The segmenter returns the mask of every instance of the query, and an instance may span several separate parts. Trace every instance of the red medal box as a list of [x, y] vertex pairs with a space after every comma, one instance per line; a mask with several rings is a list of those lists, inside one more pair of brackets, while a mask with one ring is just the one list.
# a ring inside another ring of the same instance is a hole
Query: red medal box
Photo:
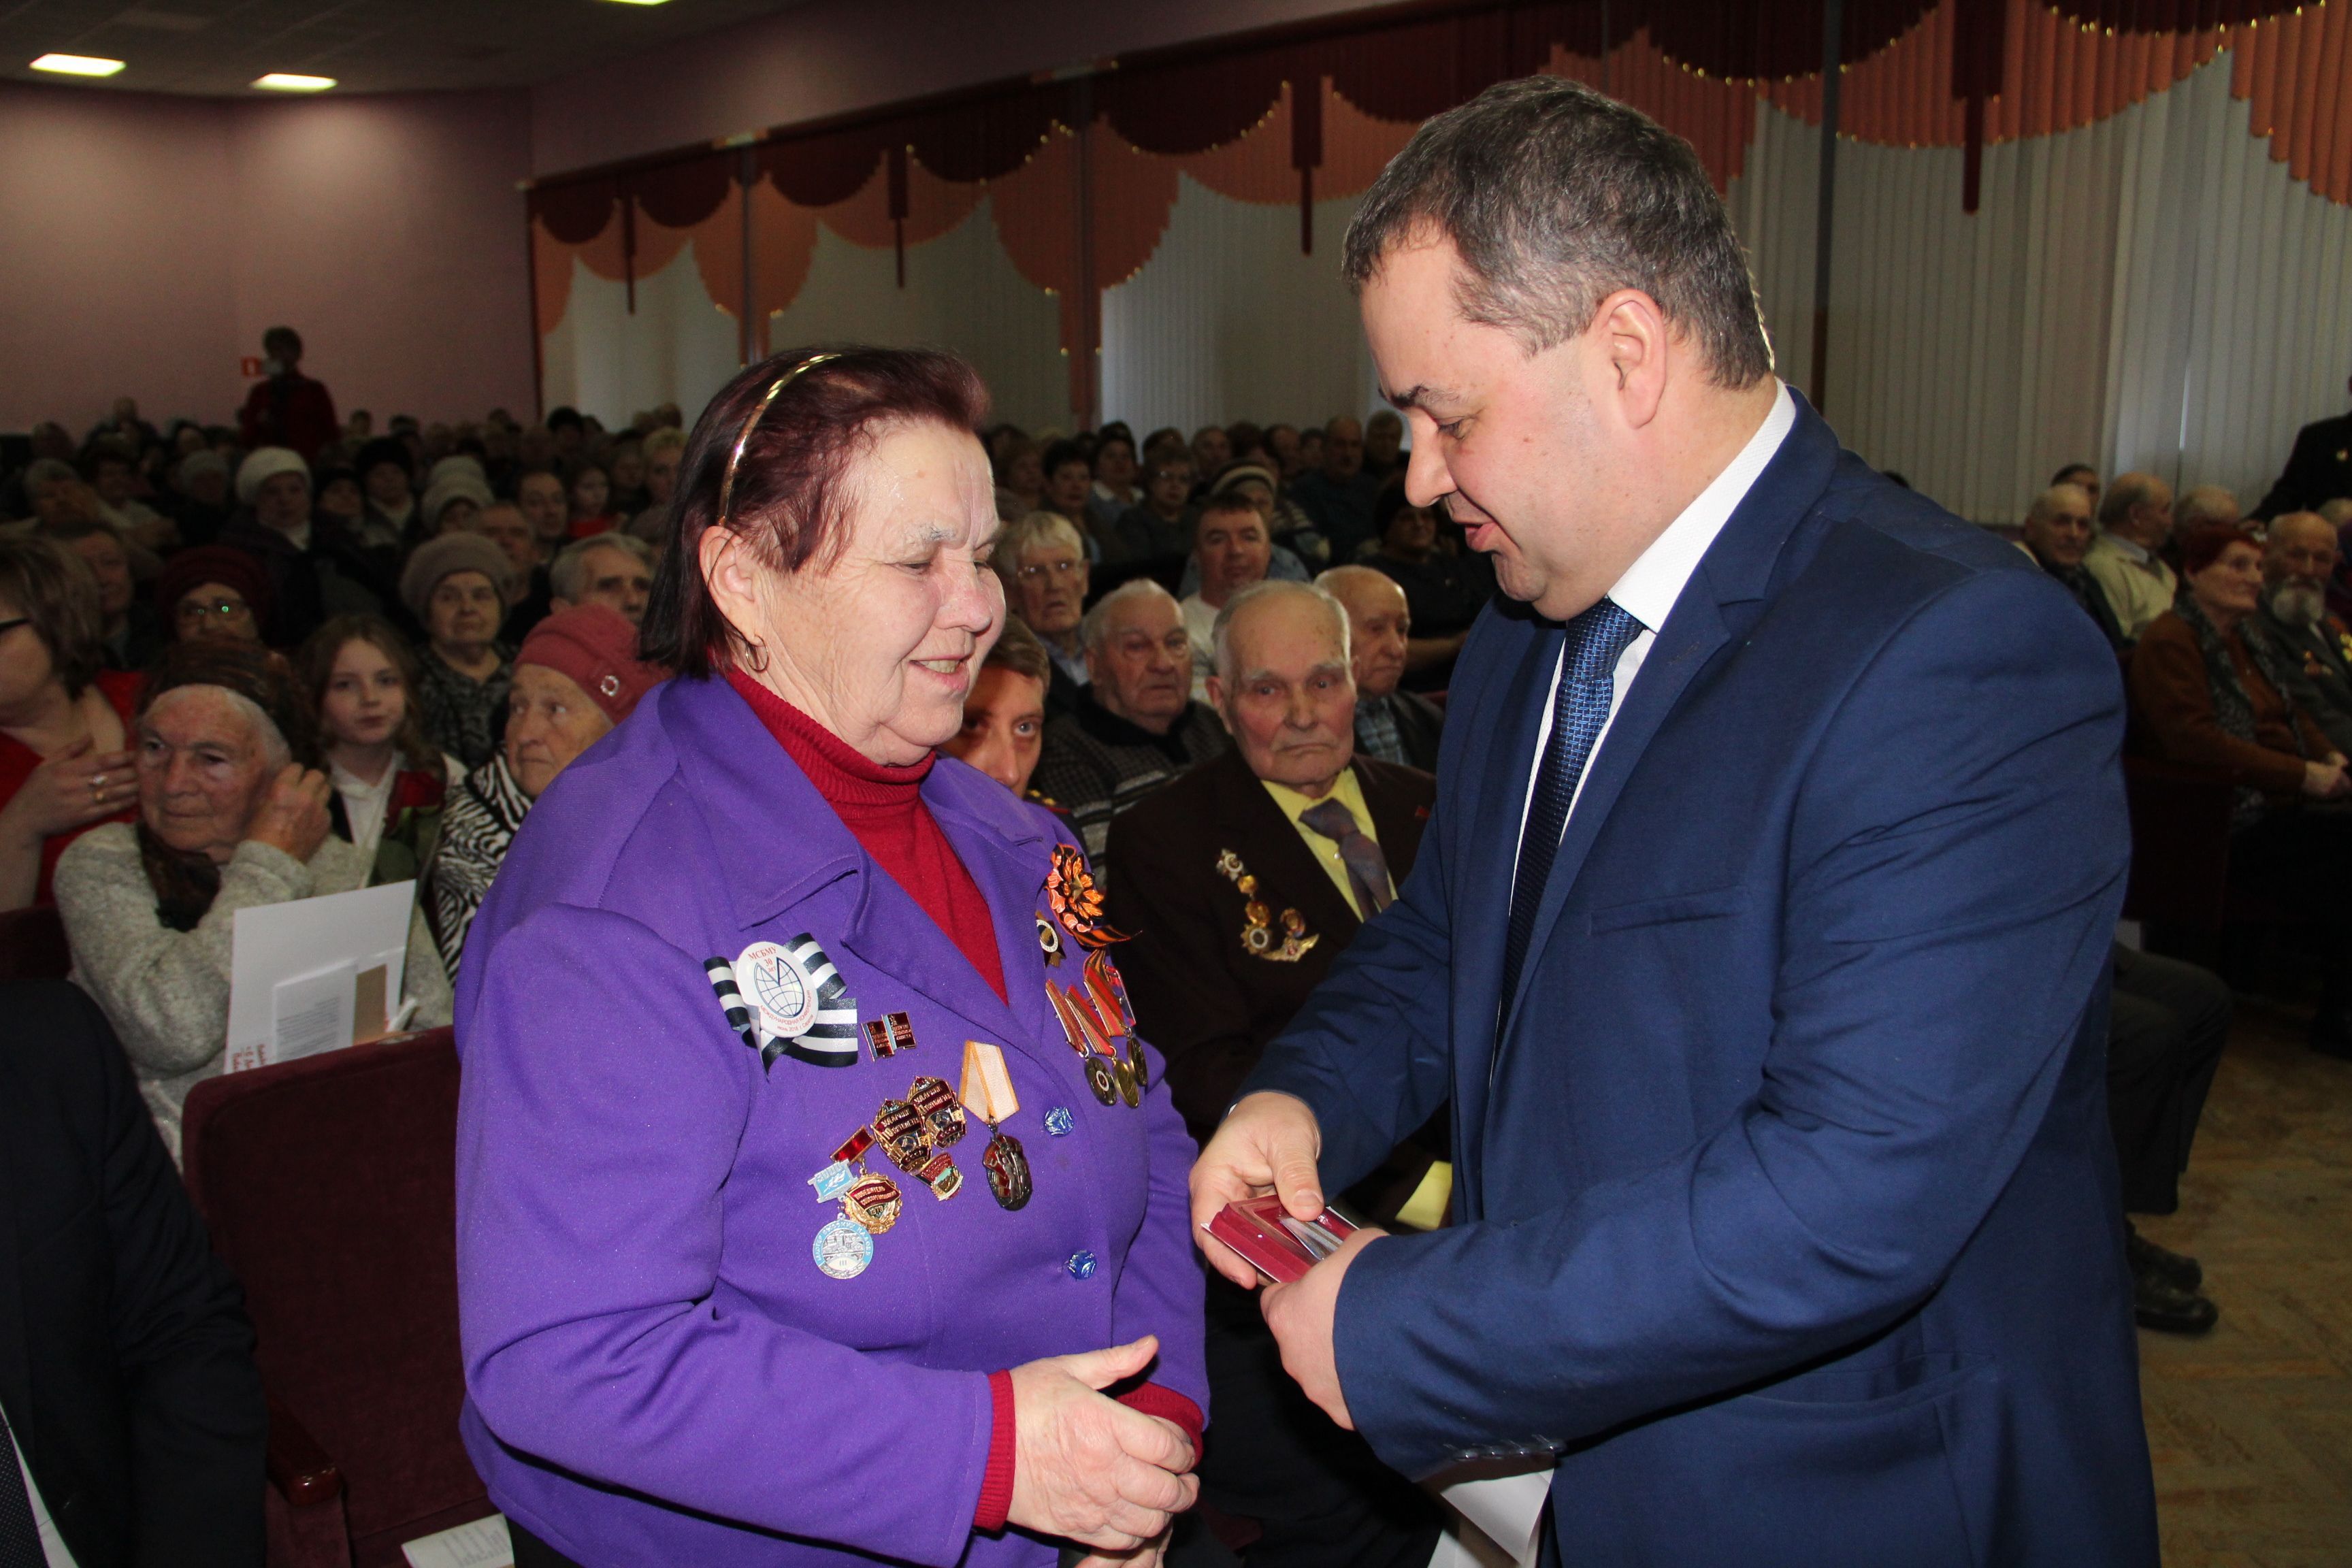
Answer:
[[1253, 1266], [1268, 1283], [1287, 1284], [1304, 1278], [1310, 1267], [1335, 1251], [1359, 1227], [1328, 1206], [1314, 1222], [1300, 1222], [1287, 1214], [1278, 1196], [1270, 1194], [1227, 1205], [1202, 1228]]

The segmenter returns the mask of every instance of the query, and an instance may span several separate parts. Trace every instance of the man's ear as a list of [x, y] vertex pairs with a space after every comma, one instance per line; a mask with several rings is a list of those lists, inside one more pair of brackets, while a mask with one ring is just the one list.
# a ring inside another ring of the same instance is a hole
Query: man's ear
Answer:
[[1222, 718], [1225, 710], [1225, 688], [1221, 677], [1212, 673], [1206, 679], [1205, 689], [1209, 706]]
[[1655, 417], [1665, 393], [1675, 346], [1668, 323], [1654, 300], [1643, 290], [1623, 288], [1605, 299], [1598, 309], [1591, 332], [1599, 334], [1605, 363], [1611, 370], [1618, 409], [1629, 427], [1643, 428]]

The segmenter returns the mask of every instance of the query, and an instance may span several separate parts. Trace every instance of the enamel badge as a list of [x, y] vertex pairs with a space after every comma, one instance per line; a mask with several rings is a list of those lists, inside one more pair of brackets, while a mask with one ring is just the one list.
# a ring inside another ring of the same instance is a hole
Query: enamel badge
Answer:
[[1049, 908], [1082, 947], [1096, 948], [1129, 939], [1128, 935], [1103, 922], [1104, 897], [1087, 867], [1083, 853], [1075, 846], [1061, 842], [1054, 848], [1052, 867], [1045, 887]]
[[745, 948], [731, 963], [732, 980], [756, 1029], [763, 1067], [770, 1067], [779, 1052], [819, 1067], [853, 1066], [858, 1058], [859, 1034], [855, 999], [820, 944], [806, 932], [785, 943], [760, 941]]

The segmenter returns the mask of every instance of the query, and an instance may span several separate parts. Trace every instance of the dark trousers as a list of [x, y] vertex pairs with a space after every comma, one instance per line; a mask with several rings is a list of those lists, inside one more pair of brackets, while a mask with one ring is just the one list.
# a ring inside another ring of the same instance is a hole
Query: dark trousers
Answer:
[[1257, 1310], [1256, 1298], [1212, 1273], [1208, 1281], [1206, 1357], [1213, 1415], [1201, 1466], [1203, 1500], [1223, 1512], [1256, 1522], [1265, 1533], [1242, 1552], [1250, 1568], [1423, 1568], [1433, 1550], [1442, 1526], [1441, 1510], [1425, 1493], [1381, 1462], [1360, 1435], [1341, 1429], [1307, 1398], [1282, 1366], [1278, 1348]]
[[2109, 1111], [2126, 1212], [2165, 1215], [2178, 1209], [2178, 1176], [2186, 1167], [2199, 1120], [2227, 1039], [2232, 1011], [2231, 994], [2219, 977], [2194, 964], [2116, 947], [2107, 1068]]
[[2352, 881], [2352, 807], [2339, 803], [2299, 802], [2270, 805], [2260, 818], [2231, 835], [2228, 876], [2231, 885], [2282, 905], [2293, 919], [2318, 930], [2326, 954], [2325, 987], [2320, 1009], [2324, 1015], [2352, 1008], [2352, 907], [2342, 892]]

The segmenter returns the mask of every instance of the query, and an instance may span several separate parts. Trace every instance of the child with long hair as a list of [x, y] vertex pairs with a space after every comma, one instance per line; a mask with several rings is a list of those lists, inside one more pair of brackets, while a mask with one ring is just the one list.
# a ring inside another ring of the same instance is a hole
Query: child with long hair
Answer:
[[335, 833], [372, 859], [370, 886], [418, 878], [432, 856], [449, 781], [463, 773], [425, 739], [415, 698], [419, 675], [413, 651], [389, 623], [374, 616], [345, 616], [329, 621], [304, 644], [298, 657], [298, 675], [316, 715], [320, 743], [334, 791], [331, 810]]

